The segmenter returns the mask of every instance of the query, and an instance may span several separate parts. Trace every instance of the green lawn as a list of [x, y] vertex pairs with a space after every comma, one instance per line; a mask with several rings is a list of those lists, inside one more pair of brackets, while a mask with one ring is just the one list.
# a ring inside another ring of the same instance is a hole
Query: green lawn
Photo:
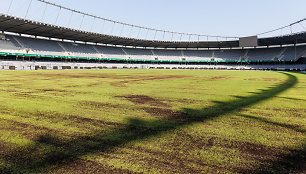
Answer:
[[85, 70], [81, 71], [0, 71], [0, 173], [157, 173], [305, 173], [305, 159], [306, 145], [305, 141], [306, 119], [306, 75], [301, 73], [253, 71], [232, 71], [150, 70]]

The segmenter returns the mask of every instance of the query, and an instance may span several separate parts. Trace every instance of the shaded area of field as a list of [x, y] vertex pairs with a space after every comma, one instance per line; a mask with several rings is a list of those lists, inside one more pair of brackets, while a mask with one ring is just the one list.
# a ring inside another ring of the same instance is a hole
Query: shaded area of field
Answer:
[[[225, 115], [230, 114], [274, 97], [291, 88], [298, 82], [297, 78], [293, 74], [283, 73], [288, 79], [284, 82], [270, 87], [266, 89], [248, 96], [235, 96], [236, 99], [224, 102], [214, 101], [214, 105], [200, 109], [184, 108], [179, 112], [171, 112], [156, 108], [142, 108], [148, 113], [153, 113], [153, 116], [160, 112], [163, 117], [155, 120], [149, 120], [137, 118], [129, 118], [126, 124], [118, 125], [113, 129], [108, 131], [99, 132], [92, 135], [75, 137], [71, 140], [66, 140], [53, 133], [43, 135], [37, 138], [33, 144], [19, 149], [11, 149], [1, 157], [9, 164], [4, 168], [0, 169], [1, 173], [35, 173], [44, 172], [55, 166], [66, 165], [72, 168], [80, 168], [77, 170], [90, 170], [90, 168], [97, 168], [91, 172], [125, 173], [134, 172], [123, 169], [114, 169], [98, 164], [91, 164], [94, 162], [88, 162], [80, 161], [80, 157], [92, 154], [104, 152], [112, 152], [112, 149], [122, 147], [131, 142], [142, 140], [196, 124], [213, 120]], [[301, 170], [305, 161], [305, 145], [296, 149], [289, 149], [290, 153], [284, 154], [276, 154], [283, 151], [274, 149], [258, 144], [235, 142], [231, 142], [229, 146], [237, 148], [243, 152], [255, 155], [276, 155], [278, 158], [274, 161], [267, 161], [265, 166], [258, 168], [248, 170], [239, 168], [223, 168], [220, 166], [212, 166], [223, 170], [227, 170], [232, 172], [253, 173], [284, 173]], [[149, 104], [156, 107], [169, 107], [168, 105], [151, 97], [143, 95], [130, 95], [123, 98], [137, 104]], [[302, 133], [306, 131], [302, 128], [283, 123], [279, 123], [245, 114], [241, 114], [237, 116], [249, 119]], [[182, 173], [212, 172], [217, 172], [210, 169], [193, 168], [186, 166], [172, 166], [180, 169]], [[202, 161], [192, 161], [203, 166], [210, 165]], [[182, 141], [193, 138], [182, 134]], [[93, 106], [100, 106], [96, 103], [89, 103]], [[42, 146], [50, 147], [42, 150]], [[193, 140], [194, 145], [196, 147], [196, 140]], [[205, 145], [210, 146], [209, 140]], [[165, 165], [171, 165], [170, 163]]]

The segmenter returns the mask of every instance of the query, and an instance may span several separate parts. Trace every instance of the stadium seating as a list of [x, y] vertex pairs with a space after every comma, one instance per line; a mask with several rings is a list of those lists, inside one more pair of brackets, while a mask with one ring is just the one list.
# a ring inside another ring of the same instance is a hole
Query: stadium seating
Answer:
[[127, 48], [123, 48], [123, 50], [127, 53], [130, 58], [135, 59], [150, 60], [155, 60], [154, 56], [151, 50], [145, 49], [141, 49]]
[[302, 54], [306, 55], [306, 47], [304, 46], [302, 47], [288, 47], [285, 53], [284, 53], [282, 58], [280, 59], [285, 60], [290, 60], [298, 58], [302, 56], [304, 55]]
[[59, 46], [57, 42], [53, 41], [46, 40], [42, 39], [36, 39], [32, 38], [20, 37], [12, 36], [12, 40], [16, 40], [17, 41], [19, 45], [16, 46], [20, 46], [20, 45], [25, 48], [29, 48], [33, 51], [42, 51], [59, 52], [63, 52], [63, 49]]
[[183, 57], [183, 55], [181, 51], [173, 50], [166, 50], [156, 49], [152, 51], [154, 54], [158, 59], [159, 60], [173, 60], [180, 61]]
[[104, 58], [111, 58], [120, 59], [127, 58], [127, 56], [124, 52], [120, 47], [100, 46], [92, 46], [101, 54], [103, 54]]
[[16, 47], [11, 41], [7, 40], [5, 40], [1, 39], [0, 42], [0, 49], [7, 50], [17, 50], [21, 48]]
[[60, 43], [59, 43], [65, 51], [71, 52], [74, 53], [92, 54], [97, 54], [98, 52], [94, 49], [92, 45], [79, 44], [75, 43], [68, 43], [62, 42]]
[[65, 56], [100, 58], [122, 59], [147, 60], [176, 61], [238, 61], [242, 60], [255, 61], [288, 60], [295, 60], [302, 56], [306, 56], [306, 45], [301, 46], [297, 46], [266, 48], [240, 49], [227, 49], [205, 50], [185, 50], [163, 49], [150, 49], [130, 48], [96, 45], [80, 43], [65, 42], [52, 40], [34, 38], [17, 36], [5, 35], [0, 38], [0, 52], [36, 54], [42, 55]]
[[237, 49], [233, 49], [231, 50], [219, 50], [214, 52], [214, 57], [219, 58], [221, 58], [223, 60], [232, 61], [239, 60], [243, 57], [246, 52], [245, 50]]
[[278, 57], [282, 55], [281, 54], [284, 49], [285, 48], [259, 48], [257, 49], [250, 49], [247, 55], [248, 56], [248, 60], [254, 61], [267, 60], [278, 60]]
[[213, 55], [213, 51], [207, 50], [187, 50], [183, 51], [184, 55], [187, 60], [194, 61], [200, 60], [205, 61], [209, 61], [211, 60]]

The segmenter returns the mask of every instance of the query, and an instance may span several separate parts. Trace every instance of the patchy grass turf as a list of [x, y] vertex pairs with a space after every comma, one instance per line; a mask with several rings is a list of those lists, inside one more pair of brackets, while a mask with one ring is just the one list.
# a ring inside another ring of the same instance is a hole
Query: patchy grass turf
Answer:
[[169, 173], [305, 173], [306, 85], [306, 74], [279, 72], [268, 72], [208, 71], [122, 70], [91, 70], [87, 71], [0, 71], [0, 173]]

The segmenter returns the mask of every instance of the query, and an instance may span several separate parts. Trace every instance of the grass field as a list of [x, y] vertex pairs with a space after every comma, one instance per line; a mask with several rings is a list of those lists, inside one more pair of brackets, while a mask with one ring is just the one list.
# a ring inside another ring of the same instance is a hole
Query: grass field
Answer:
[[305, 173], [306, 145], [305, 141], [306, 119], [306, 75], [301, 73], [240, 71], [191, 71], [179, 70], [175, 71], [155, 70], [86, 70], [82, 71], [0, 71], [0, 173], [162, 173]]

